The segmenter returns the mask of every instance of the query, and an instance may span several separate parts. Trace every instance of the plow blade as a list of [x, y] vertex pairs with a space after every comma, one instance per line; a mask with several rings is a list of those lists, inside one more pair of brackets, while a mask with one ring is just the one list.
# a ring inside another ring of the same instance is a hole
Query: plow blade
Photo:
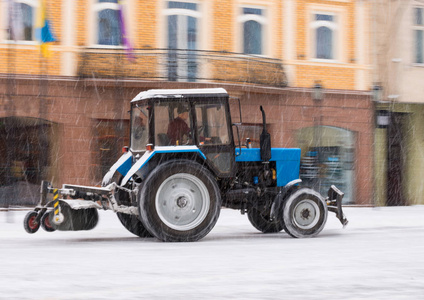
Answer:
[[328, 192], [327, 205], [329, 211], [336, 213], [336, 217], [339, 219], [343, 226], [345, 226], [349, 223], [343, 212], [342, 207], [342, 201], [344, 194], [344, 193], [339, 190], [336, 186], [332, 185], [331, 186]]
[[79, 206], [75, 203], [79, 201], [68, 201], [73, 203], [72, 205], [65, 200], [59, 200], [59, 204], [61, 217], [59, 222], [55, 217], [55, 215], [52, 211], [49, 215], [49, 220], [52, 227], [57, 230], [64, 231], [71, 231], [90, 230], [94, 228], [97, 224], [99, 219], [96, 203], [91, 203], [91, 205], [86, 205], [86, 200], [83, 206]]

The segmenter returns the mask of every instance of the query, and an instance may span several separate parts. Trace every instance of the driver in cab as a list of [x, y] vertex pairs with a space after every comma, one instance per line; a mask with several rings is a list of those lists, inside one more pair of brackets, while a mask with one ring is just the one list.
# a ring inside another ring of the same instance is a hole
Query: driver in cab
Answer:
[[188, 124], [189, 114], [188, 107], [180, 105], [177, 109], [178, 116], [174, 120], [169, 123], [168, 128], [167, 134], [170, 141], [171, 145], [180, 145], [187, 144], [189, 140], [190, 132], [190, 128]]

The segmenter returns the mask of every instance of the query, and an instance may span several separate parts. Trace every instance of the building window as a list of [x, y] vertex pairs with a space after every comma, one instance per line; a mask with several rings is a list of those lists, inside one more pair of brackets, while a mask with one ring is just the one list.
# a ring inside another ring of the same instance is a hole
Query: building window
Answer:
[[116, 46], [121, 45], [121, 39], [120, 16], [118, 0], [98, 0], [94, 7], [95, 11], [97, 15], [97, 44], [100, 45]]
[[414, 33], [415, 47], [415, 51], [414, 62], [420, 64], [424, 63], [424, 61], [423, 56], [424, 58], [423, 49], [423, 34], [424, 30], [423, 13], [424, 9], [422, 8], [414, 8], [414, 18], [413, 16], [414, 24]]
[[242, 7], [242, 14], [239, 19], [239, 20], [242, 25], [243, 52], [243, 53], [248, 54], [255, 54], [259, 55], [263, 54], [263, 41], [264, 29], [266, 21], [264, 14], [264, 10], [259, 8]]
[[22, 1], [16, 0], [14, 1], [9, 1], [8, 13], [7, 36], [7, 40], [26, 41], [34, 41], [34, 28], [35, 16], [37, 5], [37, 1]]
[[321, 59], [331, 60], [336, 58], [335, 51], [335, 42], [337, 28], [336, 17], [335, 15], [326, 13], [315, 13], [311, 25], [312, 30], [312, 34], [314, 41], [314, 50], [313, 52], [314, 58]]
[[199, 12], [199, 7], [198, 3], [178, 1], [168, 1], [165, 11], [167, 26], [167, 37], [168, 59], [167, 65], [168, 79], [171, 81], [195, 81], [197, 77], [197, 56], [196, 51], [199, 47], [198, 42], [199, 20], [202, 16]]
[[306, 127], [297, 131], [297, 139], [298, 147], [301, 148], [300, 177], [302, 180], [301, 186], [310, 187], [325, 195], [331, 185], [335, 185], [344, 192], [343, 204], [348, 204], [355, 203], [354, 190], [355, 166], [356, 162], [355, 157], [356, 146], [355, 141], [355, 132], [341, 128], [329, 126], [316, 126], [314, 127]]

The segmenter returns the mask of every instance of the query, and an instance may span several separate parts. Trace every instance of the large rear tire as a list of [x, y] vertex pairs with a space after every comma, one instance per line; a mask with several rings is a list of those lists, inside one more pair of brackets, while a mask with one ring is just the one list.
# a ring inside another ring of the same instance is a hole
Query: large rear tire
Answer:
[[124, 227], [130, 232], [142, 238], [151, 237], [153, 236], [150, 234], [136, 215], [131, 215], [123, 213], [118, 212], [117, 214], [118, 218]]
[[298, 238], [303, 238], [314, 237], [320, 233], [324, 227], [327, 219], [328, 210], [325, 202], [321, 195], [317, 192], [308, 188], [302, 188], [293, 193], [285, 202], [283, 208], [283, 219], [286, 232], [293, 237]]
[[163, 241], [170, 242], [190, 242], [199, 240], [208, 234], [216, 224], [219, 216], [221, 204], [220, 192], [216, 181], [210, 172], [199, 164], [192, 161], [184, 160], [172, 160], [159, 166], [150, 174], [138, 196], [139, 211], [142, 222], [151, 234]]
[[[121, 223], [129, 232], [142, 238], [153, 237], [144, 226], [140, 220], [138, 216], [117, 212], [117, 216]], [[115, 189], [115, 197], [119, 204], [130, 206], [133, 204], [130, 198], [130, 194], [126, 191], [119, 189]], [[109, 184], [114, 181], [119, 185], [124, 177], [121, 174], [117, 173], [107, 184]], [[124, 187], [128, 189], [132, 189], [132, 187], [128, 182]]]
[[264, 233], [275, 233], [279, 232], [284, 229], [284, 224], [283, 220], [278, 220], [276, 219], [271, 221], [269, 217], [269, 213], [263, 212], [256, 208], [252, 208], [248, 211], [247, 215], [250, 222], [256, 229]]

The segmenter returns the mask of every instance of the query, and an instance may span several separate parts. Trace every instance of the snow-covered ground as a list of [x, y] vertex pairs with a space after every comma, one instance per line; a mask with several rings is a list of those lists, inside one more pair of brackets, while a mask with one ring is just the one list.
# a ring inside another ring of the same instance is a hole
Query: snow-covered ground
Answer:
[[369, 208], [348, 207], [344, 209], [350, 223], [344, 230], [332, 212], [323, 231], [316, 239], [294, 239], [284, 233], [265, 235], [258, 232], [251, 226], [246, 217], [233, 210], [224, 209], [216, 226], [206, 238], [197, 243], [162, 243], [155, 239], [140, 239], [127, 231], [111, 211], [100, 211], [100, 222], [94, 230], [83, 232], [59, 232], [47, 233], [41, 229], [33, 235], [25, 233], [22, 223], [26, 211], [0, 212], [0, 299], [424, 299], [424, 206]]

